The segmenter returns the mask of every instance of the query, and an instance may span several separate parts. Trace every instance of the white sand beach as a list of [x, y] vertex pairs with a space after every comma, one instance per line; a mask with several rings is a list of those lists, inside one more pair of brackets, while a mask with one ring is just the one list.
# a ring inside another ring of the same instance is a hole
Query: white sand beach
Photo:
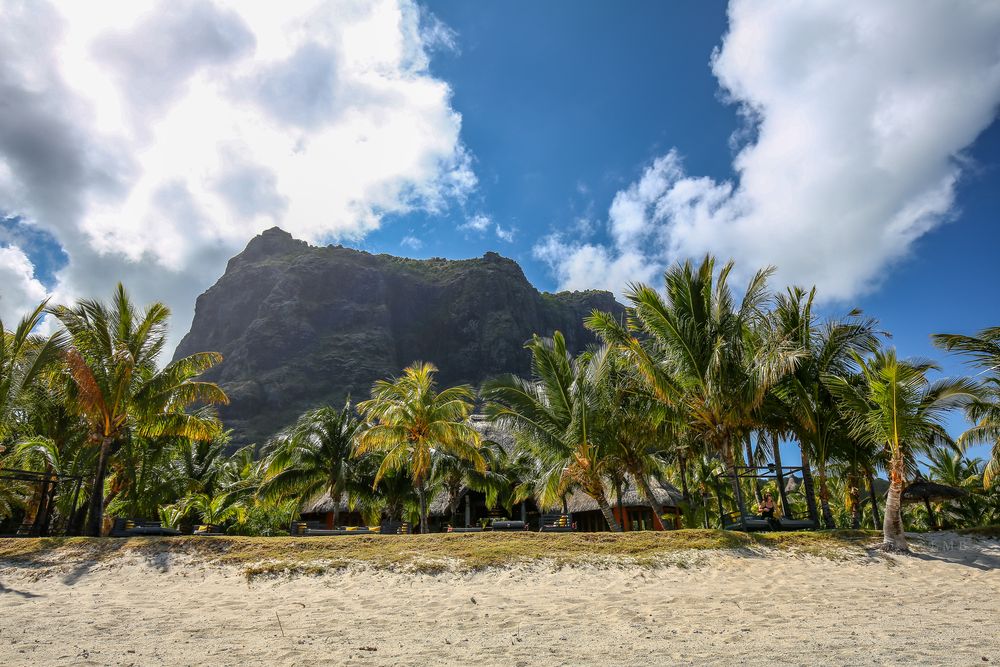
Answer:
[[358, 567], [317, 576], [281, 575], [248, 579], [239, 567], [204, 564], [189, 556], [166, 553], [150, 558], [127, 556], [106, 562], [6, 567], [0, 571], [0, 665], [430, 665], [447, 665], [874, 664], [970, 665], [1000, 663], [1000, 543], [941, 534], [924, 544], [917, 556], [832, 559], [775, 553], [694, 552], [666, 567], [650, 569], [637, 566], [522, 566], [471, 573], [411, 574]]

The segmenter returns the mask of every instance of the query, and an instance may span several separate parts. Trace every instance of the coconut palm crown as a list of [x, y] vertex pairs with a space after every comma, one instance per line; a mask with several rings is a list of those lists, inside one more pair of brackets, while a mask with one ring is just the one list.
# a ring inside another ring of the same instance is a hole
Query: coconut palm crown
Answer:
[[378, 380], [373, 386], [371, 399], [358, 403], [358, 408], [371, 424], [358, 440], [354, 454], [380, 453], [384, 456], [375, 476], [375, 485], [390, 471], [407, 469], [420, 498], [421, 532], [427, 532], [427, 485], [431, 471], [433, 451], [437, 449], [451, 455], [471, 462], [476, 470], [485, 471], [485, 463], [480, 451], [480, 434], [467, 423], [474, 404], [475, 393], [467, 384], [437, 391], [434, 377], [437, 369], [432, 363], [416, 362], [404, 369], [402, 377], [391, 380]]

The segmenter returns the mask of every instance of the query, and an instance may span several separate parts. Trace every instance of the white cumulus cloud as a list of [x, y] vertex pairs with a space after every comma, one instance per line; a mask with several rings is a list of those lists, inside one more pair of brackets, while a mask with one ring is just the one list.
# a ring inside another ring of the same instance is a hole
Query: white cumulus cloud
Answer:
[[462, 199], [477, 186], [470, 156], [460, 140], [461, 116], [451, 107], [451, 89], [428, 70], [433, 50], [454, 47], [454, 34], [411, 0], [242, 2], [237, 0], [187, 0], [140, 3], [123, 0], [95, 3], [0, 0], [0, 96], [4, 110], [0, 123], [0, 215], [17, 216], [54, 236], [70, 256], [53, 289], [56, 299], [109, 295], [114, 282], [121, 278], [140, 301], [163, 300], [174, 308], [173, 341], [187, 329], [196, 295], [208, 287], [252, 235], [275, 224], [310, 242], [360, 238], [379, 226], [384, 216], [418, 210], [437, 212]]
[[819, 0], [772, 3], [735, 0], [729, 6], [729, 30], [710, 63], [726, 97], [739, 106], [751, 124], [748, 141], [734, 158], [735, 182], [721, 182], [687, 173], [674, 150], [651, 162], [637, 182], [617, 194], [609, 211], [606, 244], [582, 243], [557, 234], [541, 240], [534, 254], [550, 263], [563, 288], [602, 287], [621, 291], [628, 280], [651, 280], [672, 260], [709, 253], [736, 258], [746, 272], [771, 263], [779, 267], [779, 280], [818, 285], [825, 298], [845, 299], [877, 286], [887, 267], [906, 255], [917, 238], [956, 215], [955, 189], [962, 172], [962, 153], [993, 120], [1000, 100], [1000, 3], [989, 0], [902, 2]]
[[46, 291], [43, 285], [35, 278], [32, 264], [22, 250], [13, 246], [0, 246], [0, 321], [6, 329], [13, 330], [22, 317], [37, 306], [46, 297]]

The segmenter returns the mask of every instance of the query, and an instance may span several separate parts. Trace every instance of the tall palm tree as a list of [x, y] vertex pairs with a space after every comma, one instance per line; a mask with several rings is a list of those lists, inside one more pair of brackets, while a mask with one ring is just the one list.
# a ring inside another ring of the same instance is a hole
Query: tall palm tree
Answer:
[[352, 492], [359, 482], [353, 452], [364, 425], [357, 417], [348, 399], [341, 411], [325, 406], [304, 413], [291, 428], [277, 437], [271, 444], [268, 459], [267, 476], [260, 490], [262, 497], [296, 495], [302, 503], [327, 492], [333, 503], [333, 525], [338, 525], [339, 508], [346, 495], [350, 505]]
[[908, 545], [904, 536], [901, 512], [901, 497], [905, 480], [905, 461], [915, 449], [936, 444], [953, 444], [941, 421], [948, 410], [965, 406], [979, 395], [976, 384], [967, 379], [930, 381], [927, 377], [928, 372], [940, 370], [932, 361], [899, 361], [894, 349], [876, 350], [867, 360], [854, 352], [855, 362], [860, 370], [860, 383], [841, 376], [829, 375], [823, 380], [839, 401], [854, 437], [867, 440], [888, 451], [890, 458], [889, 468], [890, 486], [887, 498], [883, 528], [884, 541], [882, 548], [888, 551], [908, 552]]
[[68, 332], [68, 346], [63, 353], [67, 368], [67, 392], [69, 403], [88, 421], [92, 436], [100, 445], [90, 498], [87, 531], [91, 535], [100, 535], [103, 520], [105, 481], [111, 461], [129, 435], [151, 438], [174, 436], [208, 440], [221, 432], [221, 426], [213, 411], [205, 407], [188, 413], [186, 407], [197, 404], [205, 406], [229, 402], [225, 394], [216, 384], [196, 380], [197, 376], [221, 361], [221, 355], [211, 352], [198, 353], [158, 368], [157, 359], [164, 347], [169, 309], [158, 302], [141, 311], [136, 309], [120, 282], [110, 304], [94, 300], [83, 300], [73, 307], [57, 306], [51, 310]]
[[823, 519], [827, 529], [835, 527], [830, 505], [827, 466], [836, 443], [845, 443], [845, 424], [838, 411], [833, 397], [823, 383], [823, 377], [829, 375], [846, 376], [854, 371], [854, 354], [874, 349], [878, 342], [875, 320], [861, 317], [859, 311], [852, 311], [845, 319], [820, 322], [813, 311], [815, 287], [809, 292], [795, 286], [777, 297], [770, 318], [770, 332], [779, 344], [797, 350], [794, 368], [775, 386], [774, 391], [786, 408], [789, 425], [817, 466], [817, 480]]
[[766, 282], [773, 269], [759, 270], [750, 281], [741, 301], [736, 303], [728, 282], [734, 263], [726, 263], [716, 274], [714, 257], [708, 256], [697, 267], [689, 261], [671, 266], [665, 273], [665, 297], [649, 285], [632, 285], [625, 294], [630, 306], [627, 326], [622, 326], [612, 314], [595, 311], [585, 322], [607, 342], [622, 348], [652, 393], [668, 406], [684, 413], [689, 426], [713, 453], [722, 458], [735, 490], [736, 484], [736, 449], [754, 425], [753, 413], [765, 398], [768, 389], [787, 372], [795, 360], [789, 349], [764, 347], [762, 335], [771, 297]]
[[1000, 326], [982, 329], [976, 336], [952, 334], [939, 334], [932, 336], [934, 344], [945, 350], [966, 355], [970, 364], [980, 368], [983, 396], [969, 404], [967, 413], [974, 425], [959, 438], [962, 445], [982, 443], [992, 445], [991, 457], [983, 472], [983, 484], [988, 489], [1000, 475]]
[[471, 462], [476, 470], [485, 471], [485, 463], [479, 451], [480, 435], [467, 421], [474, 404], [474, 392], [467, 384], [437, 391], [434, 378], [437, 368], [431, 363], [416, 362], [404, 369], [402, 377], [392, 380], [379, 380], [373, 386], [371, 399], [358, 404], [358, 408], [372, 424], [359, 438], [355, 452], [359, 456], [374, 452], [385, 454], [374, 479], [376, 485], [387, 472], [407, 468], [419, 497], [421, 533], [429, 532], [427, 518], [427, 487], [431, 470], [433, 450], [437, 450]]
[[526, 346], [532, 354], [532, 378], [527, 380], [510, 375], [490, 381], [484, 386], [483, 395], [487, 400], [487, 415], [502, 426], [515, 432], [519, 445], [528, 449], [538, 458], [540, 466], [537, 495], [542, 505], [551, 505], [564, 498], [570, 487], [575, 485], [596, 501], [612, 532], [621, 532], [607, 498], [606, 477], [611, 460], [608, 443], [598, 439], [599, 406], [596, 397], [595, 384], [598, 364], [590, 354], [574, 359], [567, 350], [564, 336], [557, 331], [550, 340], [536, 335]]

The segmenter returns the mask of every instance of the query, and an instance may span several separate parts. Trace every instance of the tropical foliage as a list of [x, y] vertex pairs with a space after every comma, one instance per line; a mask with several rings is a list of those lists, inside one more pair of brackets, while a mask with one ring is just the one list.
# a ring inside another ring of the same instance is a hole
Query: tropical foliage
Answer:
[[[595, 311], [585, 322], [600, 343], [576, 355], [561, 332], [540, 332], [524, 345], [532, 363], [529, 377], [502, 376], [488, 382], [477, 392], [471, 386], [438, 387], [435, 365], [416, 361], [395, 378], [377, 380], [365, 401], [312, 408], [267, 442], [236, 448], [215, 412], [227, 395], [202, 376], [222, 359], [210, 351], [163, 364], [169, 312], [161, 303], [138, 308], [119, 284], [110, 301], [84, 300], [69, 306], [41, 304], [10, 329], [0, 324], [0, 532], [100, 534], [115, 516], [156, 520], [185, 531], [201, 524], [233, 534], [282, 535], [306, 508], [323, 506], [329, 523], [407, 521], [430, 531], [430, 507], [456, 525], [463, 495], [474, 491], [496, 515], [511, 515], [527, 501], [544, 510], [562, 508], [575, 493], [592, 498], [609, 530], [622, 530], [621, 496], [631, 488], [663, 527], [670, 527], [653, 487], [676, 484], [687, 527], [718, 527], [754, 513], [764, 493], [778, 499], [778, 516], [812, 519], [818, 526], [882, 528], [886, 549], [906, 550], [904, 531], [983, 525], [1000, 522], [1000, 326], [972, 335], [938, 334], [934, 344], [967, 360], [974, 372], [971, 378], [944, 379], [934, 362], [899, 358], [875, 320], [855, 310], [834, 318], [818, 314], [815, 289], [771, 290], [769, 268], [752, 275], [741, 292], [733, 291], [734, 265], [705, 260], [679, 263], [665, 271], [663, 286], [627, 285], [625, 317]], [[936, 497], [909, 504], [903, 490], [919, 476], [954, 488], [952, 500]], [[973, 426], [954, 439], [944, 426], [953, 411], [963, 411]], [[967, 447], [983, 443], [993, 448], [986, 461], [967, 456]], [[735, 474], [749, 465], [769, 474], [755, 478]], [[795, 473], [782, 475], [783, 458], [793, 460]]]

